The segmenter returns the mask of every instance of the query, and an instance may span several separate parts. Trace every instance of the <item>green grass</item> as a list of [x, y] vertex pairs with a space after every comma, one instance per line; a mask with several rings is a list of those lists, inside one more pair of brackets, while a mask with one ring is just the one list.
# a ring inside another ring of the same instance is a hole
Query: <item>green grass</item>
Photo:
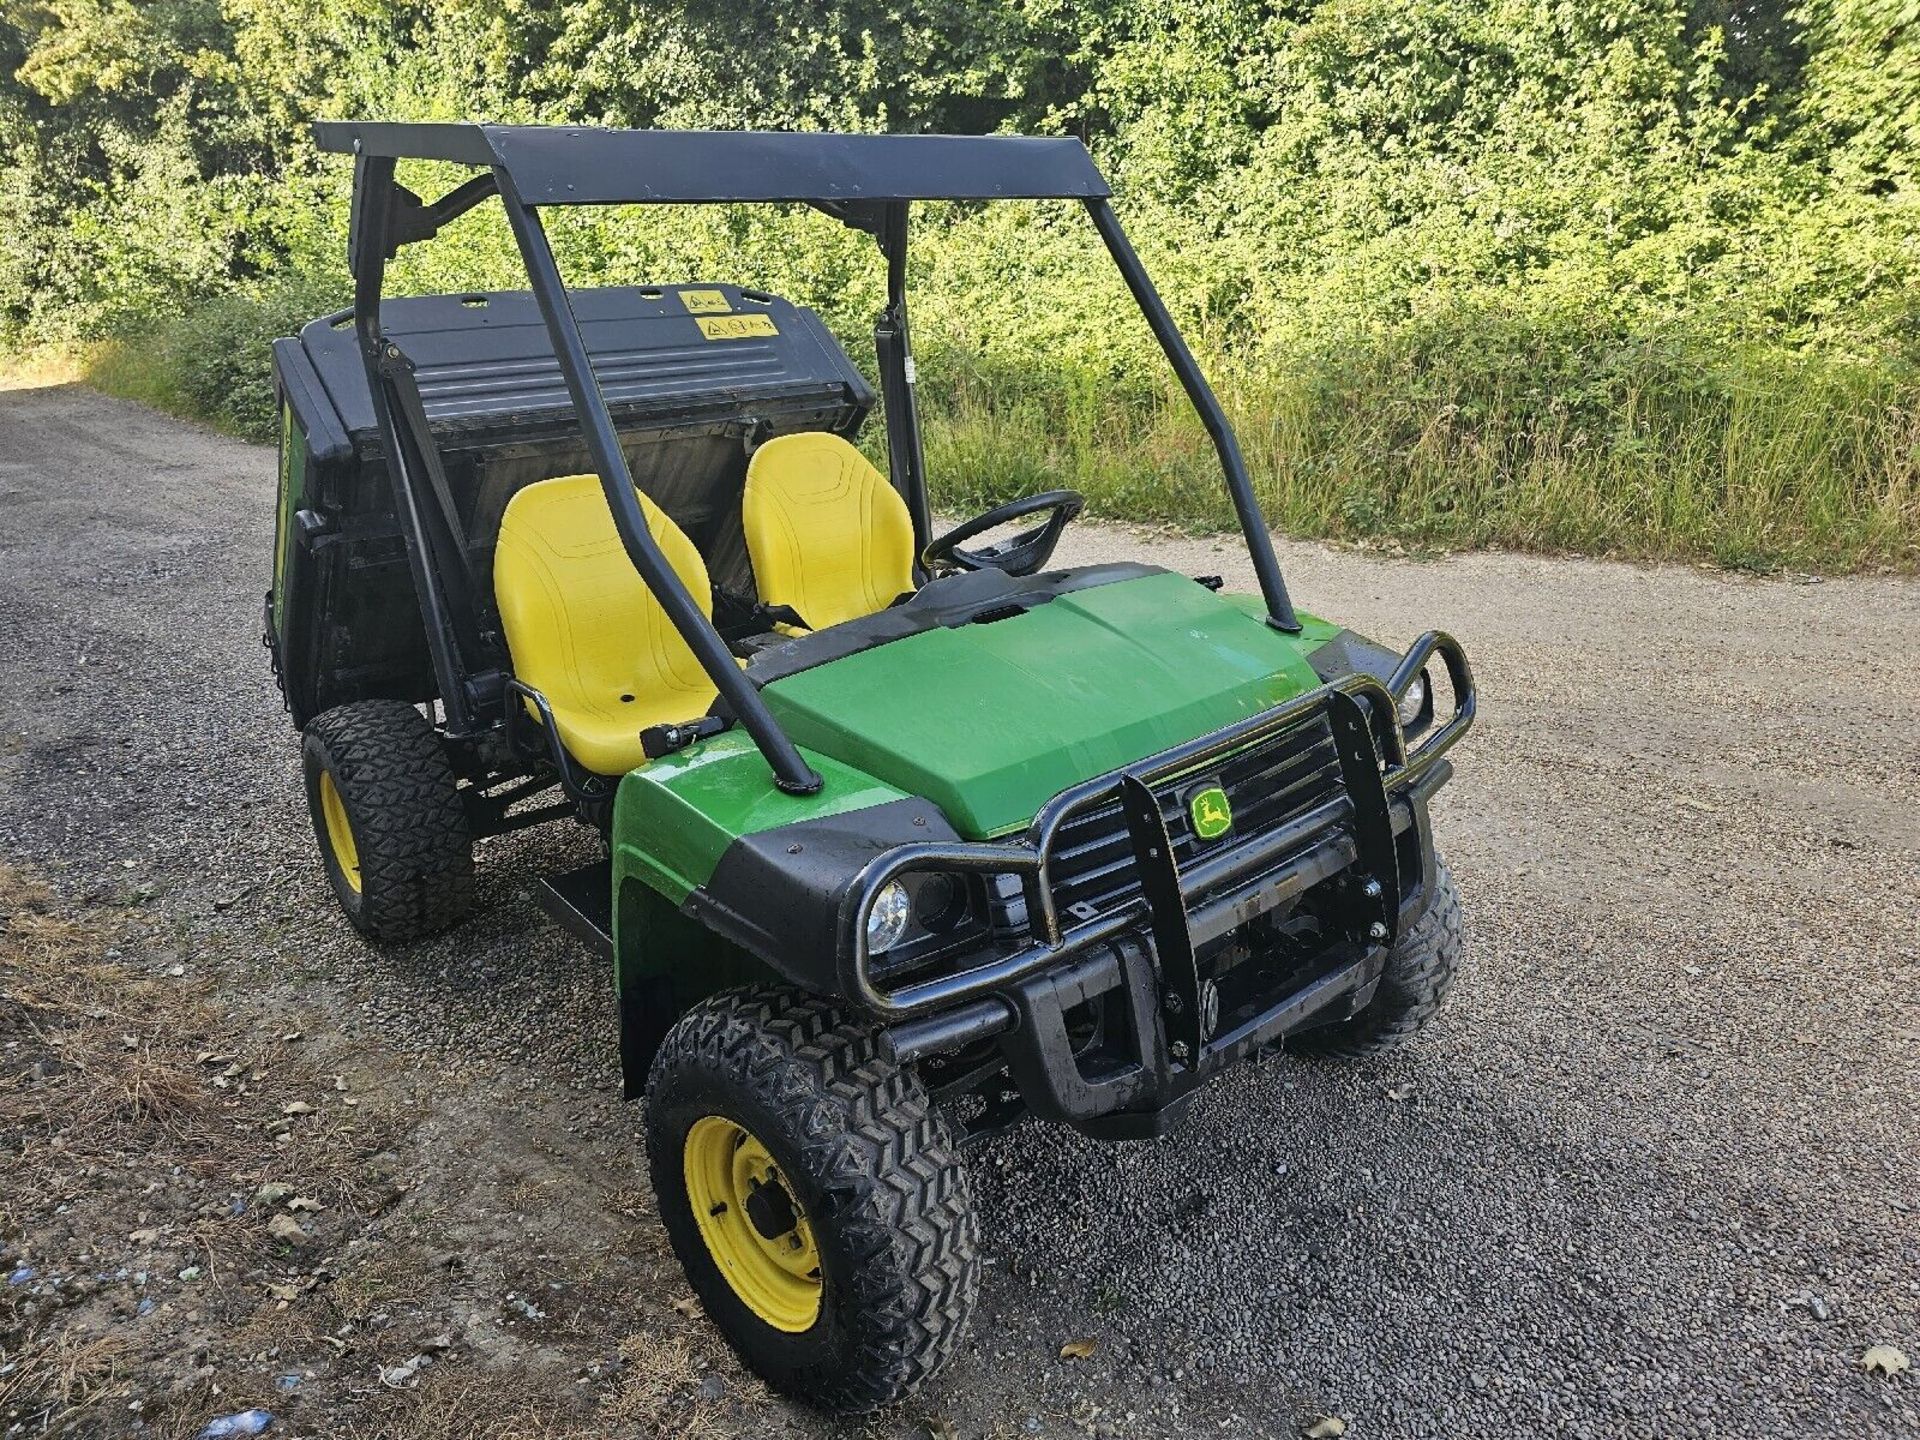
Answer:
[[233, 431], [233, 426], [219, 427], [216, 416], [187, 389], [181, 369], [170, 363], [170, 357], [145, 337], [104, 341], [86, 351], [79, 367], [80, 378], [96, 388], [168, 413]]
[[[1920, 571], [1920, 380], [1897, 364], [1797, 353], [1777, 344], [1714, 344], [1682, 335], [1648, 338], [1456, 314], [1405, 330], [1208, 363], [1235, 423], [1263, 509], [1278, 529], [1293, 535], [1397, 543], [1416, 550], [1497, 547], [1649, 559], [1701, 560], [1744, 570]], [[1081, 489], [1095, 515], [1211, 531], [1235, 524], [1212, 448], [1178, 388], [1139, 383], [1132, 362], [1098, 374], [1069, 365], [1011, 370], [927, 343], [921, 365], [926, 451], [938, 505], [960, 513], [1053, 486]], [[231, 296], [81, 353], [81, 375], [96, 386], [257, 441], [274, 437], [269, 342], [338, 303], [338, 296], [302, 286], [259, 298]]]
[[[1751, 347], [1700, 360], [1681, 379], [1671, 361], [1646, 361], [1575, 405], [1561, 389], [1543, 396], [1537, 374], [1444, 359], [1444, 351], [1387, 342], [1352, 346], [1250, 377], [1229, 375], [1221, 387], [1265, 513], [1283, 533], [1434, 548], [1499, 547], [1648, 559], [1689, 559], [1754, 570], [1920, 570], [1920, 388], [1873, 367]], [[1230, 528], [1233, 516], [1211, 445], [1178, 392], [1102, 404], [1085, 400], [1072, 382], [1045, 391], [1015, 384], [1011, 398], [977, 375], [928, 395], [926, 449], [943, 505], [962, 511], [1056, 484], [1083, 490], [1093, 514], [1204, 529]]]
[[96, 387], [249, 440], [265, 443], [275, 440], [277, 423], [271, 373], [271, 345], [275, 338], [293, 333], [310, 318], [340, 308], [343, 299], [334, 288], [307, 283], [284, 285], [259, 296], [237, 293], [215, 298], [181, 313], [95, 344], [83, 351], [82, 378]]

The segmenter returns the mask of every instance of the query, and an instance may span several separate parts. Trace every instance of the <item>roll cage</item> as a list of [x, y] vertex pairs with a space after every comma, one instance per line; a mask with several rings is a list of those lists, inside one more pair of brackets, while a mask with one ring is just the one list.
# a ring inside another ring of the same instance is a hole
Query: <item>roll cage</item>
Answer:
[[[1272, 627], [1293, 634], [1300, 629], [1231, 425], [1113, 212], [1110, 188], [1077, 139], [989, 136], [643, 131], [487, 124], [318, 122], [313, 129], [320, 149], [355, 156], [349, 244], [355, 338], [366, 372], [449, 735], [471, 736], [490, 697], [477, 684], [474, 581], [450, 524], [447, 484], [405, 355], [382, 334], [380, 306], [388, 260], [490, 198], [500, 199], [620, 538], [631, 562], [767, 761], [780, 790], [807, 795], [822, 784], [655, 545], [634, 492], [633, 479], [541, 219], [542, 207], [564, 205], [804, 203], [874, 237], [887, 264], [887, 302], [874, 328], [892, 483], [909, 505], [917, 555], [932, 538], [907, 310], [906, 264], [910, 205], [929, 200], [1065, 199], [1082, 203], [1215, 445]], [[394, 178], [399, 159], [442, 160], [483, 170], [433, 202], [424, 202]]]

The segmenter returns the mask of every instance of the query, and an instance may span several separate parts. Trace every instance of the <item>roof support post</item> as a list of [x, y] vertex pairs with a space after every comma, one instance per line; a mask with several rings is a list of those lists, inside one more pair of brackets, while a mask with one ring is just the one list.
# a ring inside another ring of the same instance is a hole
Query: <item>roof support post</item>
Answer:
[[779, 789], [792, 794], [815, 794], [823, 783], [772, 716], [758, 690], [744, 676], [728, 648], [655, 544], [638, 501], [630, 470], [566, 292], [565, 285], [536, 208], [524, 202], [507, 168], [497, 165], [494, 173], [511, 227], [618, 532], [630, 560], [725, 701], [766, 758]]
[[381, 328], [380, 310], [390, 226], [396, 194], [394, 158], [356, 154], [348, 256], [354, 282], [354, 326], [382, 446], [397, 519], [408, 536], [407, 555], [431, 663], [450, 735], [471, 735], [476, 727], [474, 700], [467, 687], [468, 672], [440, 564], [442, 548], [461, 545], [459, 534], [438, 535], [421, 498], [428, 484], [420, 455], [412, 448], [395, 415], [396, 403], [386, 373], [388, 347]]
[[1232, 426], [1125, 234], [1107, 198], [1086, 199], [1085, 204], [1105, 244], [1214, 443], [1268, 612], [1267, 624], [1285, 633], [1297, 633], [1302, 629], [1292, 607], [1266, 522], [1255, 497]]
[[914, 531], [914, 573], [922, 583], [926, 577], [920, 558], [931, 538], [931, 516], [916, 395], [917, 376], [910, 338], [907, 308], [907, 258], [909, 203], [895, 200], [882, 206], [877, 236], [887, 264], [887, 304], [875, 327], [876, 354], [880, 373], [887, 431], [890, 480], [908, 504]]

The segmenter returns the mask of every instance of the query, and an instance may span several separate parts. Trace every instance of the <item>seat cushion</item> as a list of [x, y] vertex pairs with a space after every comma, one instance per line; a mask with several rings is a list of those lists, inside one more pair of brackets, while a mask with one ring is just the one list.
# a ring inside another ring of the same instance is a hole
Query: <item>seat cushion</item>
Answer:
[[748, 466], [742, 508], [745, 536], [761, 601], [791, 607], [814, 631], [878, 611], [913, 589], [914, 530], [906, 503], [887, 481], [846, 439], [824, 432], [802, 432], [769, 440], [756, 451]]
[[[582, 766], [600, 775], [619, 775], [646, 763], [639, 732], [652, 725], [688, 721], [707, 713], [717, 689], [632, 565], [619, 536], [598, 477], [587, 475], [539, 481], [516, 492], [503, 513], [493, 573], [495, 595], [517, 679], [546, 695], [564, 746]], [[703, 612], [710, 613], [711, 591], [704, 562], [689, 538], [642, 493], [639, 502], [655, 543]]]

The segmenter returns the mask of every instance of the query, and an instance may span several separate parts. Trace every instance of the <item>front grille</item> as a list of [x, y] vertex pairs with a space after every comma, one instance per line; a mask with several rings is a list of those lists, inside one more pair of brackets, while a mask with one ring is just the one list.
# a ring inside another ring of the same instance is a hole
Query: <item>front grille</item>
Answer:
[[[1172, 839], [1176, 861], [1182, 864], [1198, 854], [1219, 852], [1293, 820], [1335, 795], [1341, 786], [1340, 766], [1332, 734], [1324, 711], [1211, 765], [1154, 787]], [[1140, 892], [1131, 840], [1118, 800], [1068, 820], [1056, 833], [1050, 868], [1057, 911], [1068, 924], [1128, 902]], [[1213, 842], [1196, 837], [1188, 812], [1188, 797], [1212, 783], [1226, 792], [1234, 819], [1230, 832]]]

